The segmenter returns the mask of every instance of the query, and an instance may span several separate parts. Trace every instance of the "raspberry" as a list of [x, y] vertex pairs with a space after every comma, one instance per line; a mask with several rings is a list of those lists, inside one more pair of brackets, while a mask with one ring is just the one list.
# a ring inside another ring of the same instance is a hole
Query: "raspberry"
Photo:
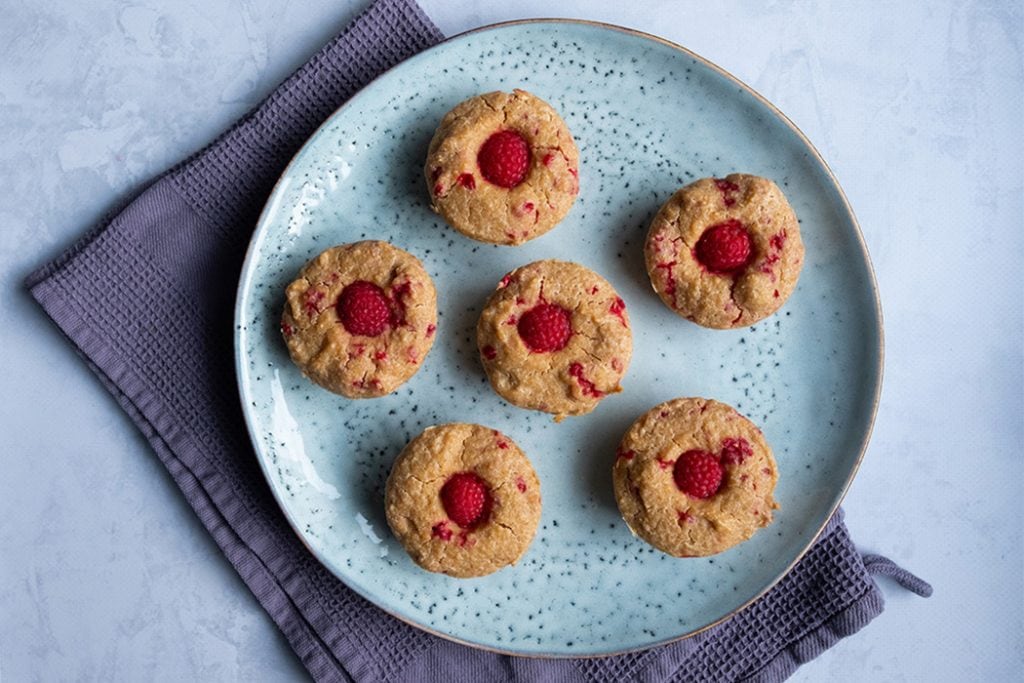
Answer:
[[721, 486], [723, 475], [722, 467], [714, 455], [706, 451], [698, 450], [689, 450], [681, 455], [676, 461], [673, 472], [673, 478], [678, 488], [685, 493], [693, 497], [703, 499], [709, 498], [715, 494]]
[[583, 395], [601, 399], [605, 394], [600, 390], [596, 386], [593, 382], [586, 378], [582, 364], [578, 362], [573, 362], [569, 368], [569, 373], [571, 377], [575, 378], [580, 386]]
[[452, 532], [447, 525], [447, 521], [442, 521], [432, 526], [432, 536], [439, 538], [443, 541], [449, 541], [452, 536]]
[[525, 139], [517, 132], [510, 130], [504, 130], [493, 134], [484, 142], [478, 153], [478, 163], [482, 176], [492, 184], [505, 188], [512, 188], [523, 182], [528, 171], [530, 159], [530, 149]]
[[451, 520], [464, 529], [472, 529], [486, 522], [490, 512], [491, 498], [487, 484], [478, 476], [471, 472], [462, 472], [452, 475], [442, 488], [440, 493], [443, 506], [446, 513]]
[[750, 261], [752, 256], [752, 245], [750, 236], [745, 227], [737, 219], [731, 219], [707, 228], [699, 239], [694, 250], [697, 259], [710, 273], [727, 274], [743, 269]]
[[342, 324], [351, 335], [377, 336], [387, 328], [391, 320], [392, 314], [388, 300], [381, 288], [371, 282], [360, 280], [346, 286], [337, 300], [337, 311]]
[[717, 188], [722, 194], [723, 202], [726, 207], [733, 206], [736, 202], [735, 196], [732, 194], [739, 191], [739, 186], [732, 182], [725, 179], [715, 179], [714, 182]]
[[523, 314], [519, 320], [517, 328], [521, 337], [531, 351], [540, 353], [556, 351], [565, 347], [572, 333], [569, 312], [558, 305], [546, 303], [541, 303]]
[[727, 438], [722, 441], [720, 457], [723, 464], [741, 464], [748, 457], [753, 456], [753, 449], [747, 440], [741, 437], [736, 438]]
[[618, 317], [624, 327], [629, 327], [624, 315], [625, 307], [624, 301], [617, 296], [609, 308], [609, 312]]

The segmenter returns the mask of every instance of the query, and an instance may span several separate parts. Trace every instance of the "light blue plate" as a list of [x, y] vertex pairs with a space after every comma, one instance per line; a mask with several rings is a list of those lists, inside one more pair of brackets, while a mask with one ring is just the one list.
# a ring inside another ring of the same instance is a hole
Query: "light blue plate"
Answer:
[[[741, 608], [773, 585], [807, 549], [837, 506], [853, 476], [869, 436], [881, 380], [881, 318], [873, 277], [859, 229], [836, 181], [809, 142], [771, 105], [720, 69], [675, 45], [635, 32], [587, 22], [541, 21], [494, 26], [456, 37], [405, 62], [376, 80], [331, 117], [291, 162], [268, 202], [250, 246], [238, 291], [236, 348], [241, 397], [255, 449], [275, 495], [295, 530], [324, 564], [353, 589], [389, 612], [428, 630], [467, 643], [520, 655], [597, 655], [642, 648], [693, 634]], [[706, 396], [732, 404], [763, 428], [780, 464], [779, 511], [773, 524], [742, 545], [711, 559], [672, 559], [631, 536], [613, 500], [610, 472], [618, 440], [634, 418], [655, 404], [679, 396]], [[729, 331], [704, 330], [670, 312], [650, 289], [641, 246], [651, 216], [678, 187], [703, 176], [722, 176], [735, 170], [771, 177], [784, 189], [801, 221], [807, 261], [797, 290], [782, 311], [751, 328]], [[440, 315], [437, 341], [418, 374], [391, 397], [354, 401], [330, 394], [304, 379], [289, 359], [278, 330], [284, 288], [308, 259], [331, 245], [369, 238], [388, 240], [419, 257], [437, 284]], [[547, 414], [521, 410], [503, 402], [490, 388], [477, 357], [474, 329], [481, 305], [505, 272], [541, 257], [575, 260], [609, 278], [628, 305], [634, 328], [634, 357], [621, 394], [609, 397], [591, 414], [555, 424]], [[391, 464], [406, 442], [429, 425], [453, 421], [479, 422], [509, 434], [531, 458], [542, 481], [543, 517], [535, 540], [518, 565], [481, 579], [459, 580], [418, 570], [389, 532], [384, 516], [383, 486]], [[534, 92], [561, 112], [581, 149], [580, 197], [565, 221], [546, 235], [518, 248], [486, 246], [457, 234], [429, 210], [421, 171], [429, 139], [445, 111], [476, 93], [517, 87]]]

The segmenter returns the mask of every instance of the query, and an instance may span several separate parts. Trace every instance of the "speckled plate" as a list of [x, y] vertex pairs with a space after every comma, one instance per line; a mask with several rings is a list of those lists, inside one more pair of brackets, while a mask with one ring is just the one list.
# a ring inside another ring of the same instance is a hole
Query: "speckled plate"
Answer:
[[[598, 655], [643, 648], [693, 634], [739, 610], [772, 586], [808, 548], [842, 498], [867, 444], [881, 380], [881, 317], [870, 263], [854, 217], [829, 169], [802, 134], [764, 99], [710, 63], [664, 40], [614, 27], [582, 22], [538, 21], [498, 25], [456, 37], [389, 70], [335, 113], [306, 144], [283, 175], [261, 217], [245, 263], [237, 303], [237, 364], [242, 401], [255, 449], [275, 495], [295, 530], [318, 558], [349, 586], [384, 609], [424, 629], [477, 646], [526, 655]], [[776, 495], [782, 506], [773, 524], [745, 543], [712, 559], [673, 559], [634, 539], [616, 511], [610, 476], [616, 444], [633, 419], [656, 403], [678, 396], [707, 396], [732, 404], [763, 427], [782, 471]], [[737, 171], [760, 174], [780, 183], [801, 221], [807, 256], [799, 287], [780, 313], [752, 327], [733, 331], [707, 331], [674, 315], [652, 293], [644, 268], [641, 243], [654, 212], [678, 187], [697, 178]], [[418, 374], [394, 394], [382, 399], [354, 401], [330, 394], [305, 380], [290, 361], [277, 329], [285, 286], [308, 259], [330, 245], [368, 238], [386, 239], [418, 256], [436, 281], [439, 297], [438, 339]], [[529, 261], [552, 257], [577, 261], [608, 277], [628, 304], [635, 335], [634, 357], [620, 394], [605, 399], [594, 413], [555, 424], [549, 415], [512, 408], [491, 391], [476, 355], [474, 328], [481, 306], [504, 273]], [[535, 541], [518, 565], [481, 579], [459, 580], [418, 570], [393, 538], [384, 520], [383, 486], [392, 462], [407, 441], [429, 425], [452, 421], [480, 422], [510, 434], [531, 458], [542, 481], [543, 517]], [[483, 91], [528, 88], [560, 110], [581, 148], [580, 198], [564, 222], [544, 236], [518, 248], [486, 246], [459, 235], [429, 210], [421, 170], [430, 136], [443, 114], [461, 100]]]

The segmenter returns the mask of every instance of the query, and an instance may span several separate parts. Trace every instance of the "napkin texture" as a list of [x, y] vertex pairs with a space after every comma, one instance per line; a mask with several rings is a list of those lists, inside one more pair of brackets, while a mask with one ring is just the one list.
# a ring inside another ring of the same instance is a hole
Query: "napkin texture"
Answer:
[[247, 436], [236, 390], [232, 342], [233, 303], [243, 256], [260, 211], [278, 176], [304, 141], [338, 107], [375, 76], [404, 59], [439, 42], [444, 37], [412, 0], [378, 0], [253, 110], [209, 146], [160, 177], [56, 260], [28, 277], [31, 293], [141, 430], [217, 544], [318, 681], [550, 681], [781, 680], [841, 638], [857, 631], [882, 611], [884, 601], [870, 573], [886, 573], [920, 592], [931, 590], [884, 559], [872, 556], [866, 566], [837, 515], [798, 565], [762, 599], [725, 622], [693, 638], [638, 653], [595, 659], [534, 659], [509, 657], [454, 644], [396, 620], [352, 592], [313, 558], [287, 524], [263, 478]]

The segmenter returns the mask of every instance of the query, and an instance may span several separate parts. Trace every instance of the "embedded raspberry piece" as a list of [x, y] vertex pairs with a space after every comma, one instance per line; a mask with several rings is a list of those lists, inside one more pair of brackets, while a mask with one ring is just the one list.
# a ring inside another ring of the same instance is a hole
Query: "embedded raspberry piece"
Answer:
[[449, 541], [452, 536], [452, 532], [447, 525], [447, 521], [442, 521], [432, 526], [432, 536], [440, 539], [443, 541]]
[[440, 494], [443, 506], [446, 513], [451, 520], [464, 529], [473, 529], [486, 522], [490, 512], [491, 504], [491, 495], [488, 487], [482, 478], [471, 472], [460, 472], [449, 478], [442, 488]]
[[412, 283], [407, 280], [396, 286], [392, 286], [390, 304], [392, 310], [392, 314], [390, 322], [393, 326], [398, 327], [406, 324], [406, 319], [407, 307], [406, 298], [412, 293]]
[[677, 289], [676, 280], [673, 276], [672, 269], [677, 265], [676, 261], [657, 263], [656, 265], [656, 269], [664, 269], [666, 282], [665, 291], [666, 295], [673, 298]]
[[733, 192], [734, 193], [739, 191], [739, 185], [725, 179], [715, 179], [714, 182], [718, 190], [722, 193], [723, 203], [726, 207], [733, 206], [736, 202]]
[[690, 496], [701, 499], [709, 498], [718, 492], [722, 482], [723, 470], [717, 458], [709, 452], [700, 450], [691, 450], [682, 454], [676, 461], [673, 473], [674, 481], [679, 489]]
[[493, 346], [487, 345], [481, 350], [484, 357], [488, 360], [493, 360], [497, 357], [497, 353]]
[[625, 307], [624, 301], [617, 296], [609, 308], [609, 312], [618, 317], [624, 327], [629, 327], [624, 315]]
[[569, 368], [569, 375], [576, 379], [584, 395], [596, 398], [601, 398], [605, 395], [603, 391], [599, 390], [593, 382], [586, 378], [582, 364], [578, 362], [573, 362]]
[[572, 333], [570, 313], [565, 309], [555, 304], [541, 303], [523, 314], [518, 323], [517, 328], [520, 336], [531, 351], [539, 353], [558, 351], [566, 346]]
[[745, 227], [737, 219], [731, 219], [710, 227], [700, 236], [694, 251], [695, 258], [709, 271], [717, 274], [729, 274], [740, 270], [748, 265], [753, 254], [751, 238]]
[[503, 130], [491, 135], [481, 147], [478, 153], [478, 164], [484, 179], [493, 184], [505, 188], [512, 188], [522, 183], [526, 176], [530, 161], [530, 149], [525, 139], [517, 131]]
[[360, 280], [352, 283], [345, 287], [337, 302], [337, 309], [340, 320], [347, 331], [353, 335], [376, 336], [384, 332], [391, 322], [392, 314], [388, 299], [380, 287], [371, 282]]
[[[533, 202], [525, 202], [513, 209], [513, 214], [519, 217], [523, 217], [534, 214], [535, 206]], [[535, 222], [536, 222], [538, 216], [534, 216]]]
[[727, 465], [740, 464], [748, 457], [753, 456], [753, 450], [749, 442], [745, 439], [741, 437], [735, 438], [727, 438], [722, 441], [720, 457], [722, 463]]
[[324, 291], [312, 288], [306, 291], [304, 299], [304, 310], [310, 317], [318, 315], [322, 309], [320, 304], [326, 295]]
[[476, 188], [476, 184], [474, 176], [472, 174], [464, 173], [457, 177], [457, 183], [461, 186], [467, 188], [465, 189], [473, 190]]

